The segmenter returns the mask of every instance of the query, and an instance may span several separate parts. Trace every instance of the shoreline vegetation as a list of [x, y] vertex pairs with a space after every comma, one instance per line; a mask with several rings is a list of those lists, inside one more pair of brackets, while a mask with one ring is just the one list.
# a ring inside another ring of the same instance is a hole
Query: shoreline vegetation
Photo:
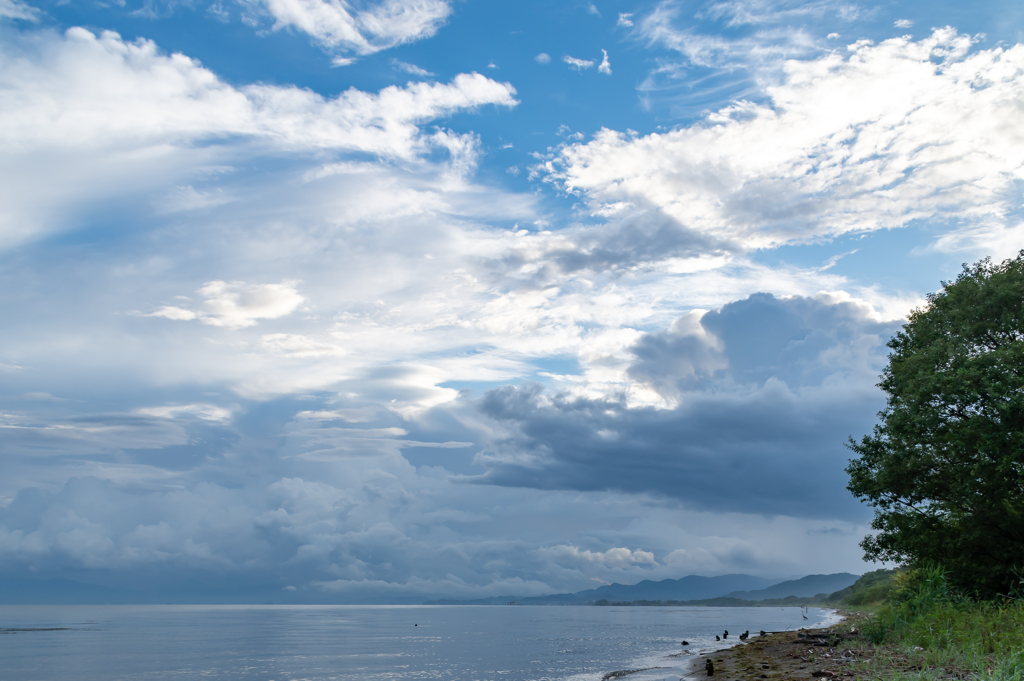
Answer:
[[1024, 681], [1024, 600], [1013, 594], [998, 601], [971, 599], [952, 591], [940, 567], [898, 573], [891, 581], [886, 601], [872, 606], [869, 612], [838, 611], [846, 620], [828, 628], [769, 633], [765, 636], [755, 636], [730, 648], [696, 655], [687, 679], [708, 679], [704, 665], [709, 658], [714, 664], [714, 677], [723, 681], [808, 681], [816, 679], [848, 679], [852, 681]]

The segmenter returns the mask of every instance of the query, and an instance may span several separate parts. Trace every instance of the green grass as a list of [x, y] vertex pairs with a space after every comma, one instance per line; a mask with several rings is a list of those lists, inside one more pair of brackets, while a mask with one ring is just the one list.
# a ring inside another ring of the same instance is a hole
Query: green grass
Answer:
[[999, 602], [977, 602], [951, 591], [940, 569], [916, 571], [897, 576], [889, 604], [881, 607], [862, 626], [862, 636], [875, 646], [878, 659], [877, 669], [914, 669], [882, 676], [889, 681], [930, 681], [941, 678], [975, 679], [989, 681], [1024, 681], [1024, 601], [1008, 599]]

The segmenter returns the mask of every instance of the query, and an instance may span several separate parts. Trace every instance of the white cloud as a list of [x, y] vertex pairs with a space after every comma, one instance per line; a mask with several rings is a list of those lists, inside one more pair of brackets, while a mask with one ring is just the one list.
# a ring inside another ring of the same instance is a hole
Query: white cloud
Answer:
[[21, 20], [38, 23], [41, 12], [39, 9], [24, 3], [19, 0], [0, 0], [0, 18], [4, 18]]
[[[448, 83], [417, 83], [370, 93], [349, 89], [331, 100], [305, 89], [257, 84], [238, 88], [228, 85], [196, 61], [179, 54], [165, 55], [150, 41], [127, 42], [111, 31], [98, 36], [81, 28], [71, 28], [62, 37], [46, 31], [0, 44], [0, 144], [5, 150], [0, 166], [5, 182], [0, 185], [0, 246], [9, 246], [54, 229], [98, 202], [158, 190], [163, 196], [153, 202], [164, 212], [214, 205], [229, 198], [197, 184], [195, 176], [244, 158], [281, 152], [314, 154], [326, 151], [368, 153], [392, 159], [411, 160], [432, 151], [440, 138], [422, 133], [420, 124], [439, 117], [488, 104], [515, 106], [514, 88], [477, 74], [460, 74]], [[183, 187], [167, 195], [165, 186], [180, 183]]]
[[373, 421], [377, 419], [379, 415], [379, 410], [373, 407], [365, 407], [361, 408], [342, 408], [329, 410], [307, 411], [302, 411], [297, 413], [295, 417], [316, 420], [342, 420], [352, 423], [360, 423]]
[[835, 53], [816, 60], [787, 62], [784, 82], [768, 89], [769, 103], [740, 102], [708, 116], [703, 123], [660, 134], [637, 137], [604, 129], [588, 144], [568, 144], [543, 168], [565, 191], [581, 193], [596, 213], [620, 202], [634, 203], [637, 211], [659, 210], [684, 229], [729, 249], [742, 250], [809, 241], [847, 233], [905, 226], [915, 220], [951, 217], [966, 224], [1001, 224], [1015, 203], [1013, 189], [1023, 176], [1024, 138], [1017, 123], [1024, 111], [1024, 46], [968, 53], [971, 39], [946, 28], [917, 43], [901, 37], [876, 45], [863, 42], [850, 46], [848, 59]]
[[610, 567], [621, 568], [636, 565], [656, 566], [658, 564], [652, 552], [640, 550], [633, 550], [623, 547], [615, 547], [602, 551], [582, 550], [573, 545], [557, 545], [538, 549], [536, 554], [563, 564], [576, 565], [598, 564]]
[[360, 55], [367, 55], [401, 44], [432, 36], [452, 12], [450, 6], [442, 0], [388, 0], [367, 4], [364, 9], [354, 10], [349, 3], [339, 0], [260, 0], [276, 21], [274, 28], [293, 27], [308, 34], [326, 48], [348, 51]]
[[[274, 319], [290, 314], [305, 300], [295, 289], [298, 282], [286, 281], [279, 284], [246, 284], [242, 282], [211, 281], [204, 284], [197, 292], [205, 298], [202, 310], [191, 310], [175, 306], [164, 306], [146, 316], [160, 317], [176, 321], [188, 321], [197, 319], [208, 325], [237, 329], [255, 325], [259, 319]], [[267, 349], [288, 354], [289, 350], [296, 352], [315, 352], [314, 345], [298, 336], [280, 334], [264, 344]]]
[[230, 20], [230, 14], [224, 7], [222, 3], [218, 1], [208, 6], [206, 10], [208, 14], [215, 18], [215, 19], [224, 23], [228, 23]]
[[395, 68], [409, 74], [424, 77], [432, 76], [435, 74], [413, 64], [394, 59], [393, 58], [392, 64]]
[[601, 14], [599, 10], [593, 3], [589, 3], [587, 7], [587, 12], [598, 17], [601, 17]]
[[541, 64], [547, 64], [551, 62], [551, 57], [547, 53], [541, 52], [534, 57], [535, 61]]
[[684, 57], [689, 64], [706, 67], [731, 68], [749, 68], [755, 65], [759, 69], [773, 68], [786, 59], [806, 57], [822, 51], [811, 34], [802, 29], [787, 27], [765, 29], [736, 38], [730, 38], [717, 34], [700, 33], [690, 25], [679, 29], [681, 8], [673, 3], [663, 3], [639, 22], [635, 36], [651, 45], [655, 45], [677, 52]]
[[205, 191], [197, 190], [191, 185], [176, 187], [170, 191], [162, 198], [155, 202], [158, 211], [164, 213], [172, 213], [195, 210], [217, 206], [233, 201], [233, 198], [225, 195], [222, 190]]
[[[163, 55], [151, 41], [124, 42], [116, 33], [104, 32], [99, 37], [81, 28], [71, 28], [62, 39], [43, 38], [41, 58], [58, 61], [57, 69], [27, 60], [4, 60], [3, 77], [10, 85], [2, 95], [13, 106], [5, 108], [1, 140], [16, 152], [34, 145], [65, 148], [94, 148], [101, 144], [143, 146], [217, 140], [231, 135], [258, 138], [284, 149], [350, 149], [409, 158], [423, 147], [415, 124], [460, 110], [488, 104], [515, 105], [513, 88], [477, 74], [460, 74], [447, 84], [416, 83], [405, 87], [390, 86], [373, 95], [352, 88], [329, 100], [309, 90], [260, 84], [235, 88], [223, 82], [196, 61], [179, 54]], [[60, 116], [56, 112], [74, 110], [76, 116]]]
[[608, 54], [606, 50], [602, 49], [603, 58], [598, 68], [598, 71], [607, 75], [611, 75], [612, 71]]
[[563, 57], [563, 61], [571, 67], [578, 70], [587, 69], [594, 65], [594, 61], [576, 58], [567, 55]]
[[914, 25], [913, 21], [905, 19], [899, 19], [894, 22], [894, 27], [899, 28], [910, 28]]
[[135, 413], [163, 418], [177, 418], [183, 416], [191, 416], [205, 420], [225, 423], [230, 420], [233, 414], [233, 410], [215, 405], [202, 403], [140, 408], [135, 410]]
[[260, 340], [262, 348], [269, 352], [291, 357], [302, 358], [333, 356], [337, 357], [345, 355], [346, 351], [336, 344], [317, 340], [304, 335], [296, 334], [277, 333], [263, 335]]
[[[697, 17], [704, 19], [725, 20], [725, 24], [730, 27], [750, 25], [806, 23], [808, 19], [838, 19], [842, 21], [852, 21], [858, 18], [863, 12], [862, 8], [849, 0], [813, 0], [809, 2], [802, 0], [714, 0], [699, 11]], [[670, 0], [664, 0], [658, 8], [677, 9], [680, 3]]]
[[972, 253], [979, 257], [989, 256], [998, 261], [1016, 256], [1020, 251], [1024, 242], [1024, 222], [1012, 223], [1008, 221], [1004, 223], [987, 223], [959, 229], [939, 236], [931, 246], [923, 250], [931, 250], [948, 253]]
[[618, 18], [617, 25], [621, 27], [632, 27], [634, 23], [631, 18], [633, 16], [632, 13], [619, 13]]

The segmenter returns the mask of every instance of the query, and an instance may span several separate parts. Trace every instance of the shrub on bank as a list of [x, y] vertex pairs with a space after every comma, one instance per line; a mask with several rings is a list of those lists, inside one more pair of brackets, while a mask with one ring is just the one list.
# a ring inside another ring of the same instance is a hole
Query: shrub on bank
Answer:
[[907, 651], [919, 652], [918, 656], [926, 667], [956, 667], [995, 681], [1024, 681], [1024, 601], [1009, 596], [999, 601], [977, 601], [951, 589], [944, 570], [938, 567], [901, 573], [895, 577], [889, 603], [882, 607], [862, 627], [863, 636], [876, 645], [889, 644]]

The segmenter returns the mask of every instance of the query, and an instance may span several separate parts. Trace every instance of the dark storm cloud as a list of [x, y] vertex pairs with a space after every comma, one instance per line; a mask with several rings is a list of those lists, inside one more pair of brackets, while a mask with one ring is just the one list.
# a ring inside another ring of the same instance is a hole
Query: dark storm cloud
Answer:
[[492, 423], [492, 437], [478, 460], [490, 467], [487, 473], [471, 480], [498, 485], [547, 489], [611, 490], [662, 495], [697, 509], [813, 518], [862, 519], [866, 513], [845, 490], [846, 437], [867, 431], [883, 401], [874, 385], [884, 360], [884, 342], [899, 324], [877, 322], [867, 307], [827, 297], [778, 299], [768, 294], [756, 294], [714, 312], [681, 318], [667, 331], [645, 335], [633, 348], [637, 359], [629, 374], [677, 403], [673, 408], [629, 408], [624, 400], [600, 400], [550, 394], [539, 386], [504, 387], [487, 393], [478, 408]]

